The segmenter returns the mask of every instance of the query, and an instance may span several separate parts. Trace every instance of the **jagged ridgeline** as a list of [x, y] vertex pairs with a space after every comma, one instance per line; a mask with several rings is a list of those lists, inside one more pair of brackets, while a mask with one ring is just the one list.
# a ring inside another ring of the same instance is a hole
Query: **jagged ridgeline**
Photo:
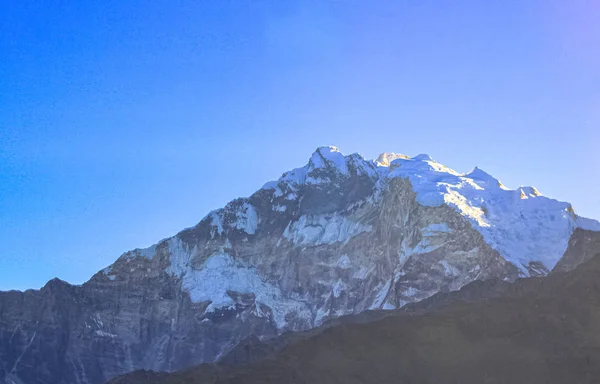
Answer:
[[262, 339], [318, 326], [328, 319], [375, 309], [395, 309], [442, 291], [454, 291], [475, 280], [496, 279], [512, 281], [518, 277], [546, 275], [564, 254], [573, 232], [578, 228], [600, 230], [600, 223], [577, 216], [570, 204], [547, 198], [531, 186], [510, 190], [478, 167], [466, 174], [459, 173], [423, 155], [412, 157], [385, 152], [372, 162], [356, 154], [345, 156], [335, 147], [318, 148], [305, 166], [285, 173], [277, 181], [269, 182], [250, 197], [233, 200], [226, 207], [209, 213], [198, 224], [148, 248], [130, 251], [79, 287], [55, 279], [38, 291], [0, 293], [0, 378], [7, 383], [101, 383], [117, 375], [137, 369], [172, 371], [202, 362], [212, 362], [227, 354], [242, 340], [253, 334]]

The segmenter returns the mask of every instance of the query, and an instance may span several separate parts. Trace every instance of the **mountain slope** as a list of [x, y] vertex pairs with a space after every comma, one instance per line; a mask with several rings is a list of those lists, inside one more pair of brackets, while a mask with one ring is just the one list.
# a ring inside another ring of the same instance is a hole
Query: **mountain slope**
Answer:
[[[501, 295], [485, 296], [474, 302], [460, 301], [460, 297], [471, 296], [462, 290], [474, 290], [470, 285], [455, 294], [446, 295], [446, 304], [439, 309], [413, 314], [403, 311], [392, 311], [382, 319], [363, 323], [347, 321], [290, 344], [273, 357], [237, 367], [208, 364], [168, 375], [158, 375], [151, 372], [137, 372], [112, 380], [110, 384], [159, 384], [184, 383], [188, 384], [317, 383], [527, 383], [596, 383], [600, 373], [600, 283], [600, 248], [595, 248], [596, 255], [570, 272], [553, 274], [549, 277], [521, 279], [513, 284], [501, 283]], [[480, 290], [482, 282], [476, 282], [475, 292]], [[496, 289], [483, 289], [488, 295]]]
[[172, 371], [201, 362], [212, 362], [230, 352], [240, 341], [253, 334], [263, 340], [285, 332], [309, 329], [335, 317], [360, 313], [370, 309], [394, 309], [441, 292], [457, 290], [471, 281], [490, 279], [513, 281], [519, 276], [544, 275], [551, 270], [567, 248], [570, 235], [577, 228], [600, 229], [598, 222], [577, 217], [569, 204], [543, 197], [534, 188], [506, 189], [495, 179], [479, 169], [462, 175], [422, 155], [412, 158], [395, 154], [383, 154], [375, 161], [369, 161], [356, 154], [345, 156], [332, 146], [317, 149], [305, 166], [286, 173], [247, 198], [235, 199], [223, 208], [209, 213], [200, 223], [150, 247], [129, 251], [80, 287], [53, 280], [40, 291], [0, 293], [0, 378], [9, 383], [99, 383], [122, 373], [138, 369]]
[[564, 272], [571, 270], [590, 259], [595, 255], [597, 250], [600, 249], [600, 232], [586, 230], [579, 228], [574, 231], [574, 232], [569, 241], [569, 245], [564, 255], [555, 266], [552, 271], [553, 273]]

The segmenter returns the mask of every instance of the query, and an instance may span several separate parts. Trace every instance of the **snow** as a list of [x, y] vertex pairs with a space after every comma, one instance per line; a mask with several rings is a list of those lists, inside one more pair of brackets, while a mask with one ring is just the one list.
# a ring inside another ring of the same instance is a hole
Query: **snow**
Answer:
[[[129, 262], [131, 260], [136, 257], [142, 257], [146, 258], [151, 259], [153, 258], [156, 252], [156, 244], [149, 247], [140, 249], [141, 248], [137, 248], [123, 254], [121, 257], [122, 258]], [[106, 275], [110, 272], [109, 268], [113, 268], [110, 266], [103, 270]]]
[[237, 207], [231, 203], [227, 205], [225, 209], [212, 210], [203, 220], [210, 219], [210, 225], [214, 228], [211, 232], [211, 237], [214, 238], [216, 234], [222, 235], [225, 231], [225, 228], [223, 220], [224, 214], [230, 209], [235, 209], [236, 220], [227, 228], [233, 228], [244, 231], [249, 234], [255, 234], [259, 220], [255, 209], [249, 202], [244, 202], [241, 206]]
[[278, 212], [285, 212], [287, 208], [285, 205], [281, 205], [277, 204], [272, 206], [272, 210]]
[[460, 271], [456, 268], [451, 265], [445, 260], [442, 260], [438, 262], [443, 266], [444, 270], [446, 276], [458, 276], [460, 275]]
[[[459, 212], [473, 221], [474, 221], [481, 227], [489, 227], [490, 225], [485, 219], [484, 204], [480, 207], [476, 206], [463, 195], [456, 190], [452, 189], [448, 189], [447, 192], [443, 196], [444, 202], [449, 205], [455, 207]], [[482, 203], [485, 200], [481, 199]]]
[[[409, 179], [417, 195], [417, 201], [421, 204], [427, 206], [449, 205], [471, 221], [473, 227], [481, 233], [488, 244], [520, 269], [523, 275], [528, 276], [527, 265], [532, 261], [541, 261], [547, 269], [551, 270], [563, 254], [567, 246], [569, 238], [575, 227], [582, 226], [600, 228], [596, 221], [579, 218], [569, 213], [569, 204], [544, 197], [533, 187], [523, 187], [516, 190], [509, 190], [498, 180], [477, 167], [467, 174], [461, 174], [434, 161], [428, 156], [420, 155], [411, 159], [397, 158], [390, 163], [388, 172], [382, 171], [381, 174], [388, 178], [400, 177]], [[526, 198], [522, 198], [522, 190]]]
[[361, 280], [365, 280], [368, 275], [369, 271], [370, 270], [363, 266], [361, 266], [357, 271], [356, 270], [352, 276], [352, 277]]
[[501, 193], [487, 197], [485, 206], [488, 212], [486, 216], [490, 225], [485, 227], [481, 226], [475, 226], [483, 235], [487, 243], [509, 261], [516, 265], [527, 276], [525, 269], [531, 261], [540, 261], [548, 270], [552, 269], [562, 256], [567, 247], [570, 236], [576, 226], [576, 218], [568, 212], [569, 204], [546, 198], [542, 196], [536, 196], [525, 199], [521, 199], [517, 191], [501, 191]]
[[295, 222], [290, 223], [282, 235], [289, 240], [295, 245], [311, 245], [332, 244], [338, 242], [346, 243], [353, 237], [363, 232], [372, 231], [372, 226], [353, 221], [342, 215], [335, 214], [333, 215], [303, 215]]
[[331, 146], [326, 147], [321, 147], [316, 150], [311, 157], [309, 161], [309, 166], [308, 170], [309, 172], [315, 169], [319, 169], [331, 167], [335, 168], [336, 170], [345, 175], [348, 174], [348, 170], [346, 161], [346, 157], [341, 153], [337, 147]]
[[[260, 188], [263, 189], [277, 189], [278, 183], [278, 181], [270, 181], [266, 183]], [[281, 192], [281, 190], [277, 190], [280, 192]], [[274, 192], [277, 193], [277, 192], [278, 191]]]
[[333, 295], [336, 299], [337, 298], [341, 295], [341, 292], [345, 290], [345, 285], [341, 279], [340, 279], [334, 284], [333, 289]]
[[496, 179], [486, 172], [477, 167], [475, 167], [472, 171], [466, 174], [466, 178], [472, 180], [476, 184], [482, 189], [487, 189], [485, 188], [491, 189], [502, 188], [502, 184]]
[[381, 285], [379, 290], [373, 303], [369, 309], [380, 309], [389, 291], [394, 279], [392, 279], [394, 278], [390, 279], [385, 283]]
[[281, 190], [279, 186], [280, 182], [286, 184], [290, 186], [301, 185], [305, 182], [308, 165], [303, 167], [294, 169], [290, 171], [284, 173], [279, 180], [275, 181], [270, 181], [264, 184], [261, 189], [275, 189], [274, 196], [277, 197], [281, 196], [283, 192]]
[[224, 232], [222, 221], [220, 215], [220, 211], [219, 210], [215, 210], [215, 211], [210, 212], [208, 216], [211, 220], [211, 224], [216, 228], [218, 234], [220, 235]]
[[429, 238], [425, 237], [412, 249], [412, 254], [424, 254], [429, 253], [433, 251], [438, 248], [439, 248], [439, 245], [430, 244]]
[[413, 158], [413, 160], [418, 161], [431, 161], [432, 159], [429, 155], [425, 154], [419, 154]]
[[[314, 178], [307, 176], [313, 170], [323, 168], [333, 169], [341, 175], [347, 175], [349, 162], [376, 178], [376, 195], [386, 186], [385, 180], [401, 177], [409, 179], [421, 205], [432, 206], [448, 205], [468, 219], [476, 230], [482, 234], [486, 242], [507, 260], [519, 268], [523, 276], [528, 276], [527, 267], [531, 261], [540, 261], [550, 271], [566, 250], [570, 234], [578, 227], [600, 231], [600, 223], [594, 220], [582, 218], [571, 213], [569, 204], [545, 197], [533, 186], [524, 186], [514, 190], [508, 189], [497, 179], [478, 167], [465, 174], [457, 172], [433, 160], [429, 155], [421, 154], [411, 158], [405, 155], [393, 153], [382, 153], [376, 160], [368, 161], [357, 155], [344, 156], [337, 147], [320, 147], [312, 155], [307, 165], [284, 174], [278, 181], [265, 184], [265, 188], [280, 188], [277, 183], [283, 183], [293, 191], [298, 191], [297, 186], [305, 184], [325, 183], [329, 181], [326, 177]], [[342, 230], [336, 216], [324, 218], [305, 218], [286, 230], [286, 236], [296, 244], [315, 245], [343, 241], [360, 232], [357, 226], [353, 231]], [[429, 244], [420, 244], [419, 252], [431, 251]], [[377, 172], [373, 171], [369, 164], [375, 166]], [[334, 224], [324, 222], [332, 219]]]
[[151, 259], [155, 255], [156, 251], [156, 245], [152, 245], [152, 246], [142, 249], [135, 249], [134, 252], [135, 252], [140, 256]]
[[388, 167], [392, 161], [399, 158], [407, 159], [411, 158], [407, 156], [402, 154], [384, 152], [384, 153], [380, 154], [378, 158], [373, 162], [378, 166]]
[[414, 297], [418, 292], [419, 291], [415, 288], [413, 287], [409, 287], [402, 292], [403, 296], [408, 297]]
[[319, 308], [315, 316], [314, 323], [315, 326], [318, 326], [322, 324], [323, 318], [330, 315], [330, 309], [324, 310], [326, 309], [320, 308]]
[[168, 248], [170, 256], [170, 266], [166, 270], [166, 272], [171, 274], [171, 275], [179, 277], [183, 276], [190, 267], [191, 251], [186, 250], [180, 238], [176, 237], [172, 237], [168, 242]]
[[407, 239], [403, 239], [401, 246], [399, 250], [399, 266], [402, 267], [408, 260], [412, 255], [425, 254], [434, 251], [441, 246], [438, 244], [432, 244], [430, 238], [434, 236], [436, 231], [432, 228], [444, 229], [436, 232], [448, 232], [449, 228], [441, 224], [433, 224], [427, 227], [422, 228], [422, 238], [414, 247], [410, 247], [407, 242]]
[[[367, 161], [358, 154], [353, 154], [348, 156], [344, 156], [337, 147], [328, 146], [326, 147], [320, 147], [314, 152], [306, 165], [284, 173], [277, 181], [270, 181], [264, 184], [261, 189], [274, 190], [273, 197], [278, 197], [282, 195], [281, 185], [285, 184], [289, 189], [296, 190], [299, 185], [318, 185], [330, 182], [329, 177], [321, 177], [310, 175], [316, 170], [324, 170], [331, 171], [343, 177], [349, 177], [349, 171], [348, 164], [352, 163], [358, 172], [373, 177], [378, 176], [371, 161]], [[287, 199], [295, 199], [296, 195], [292, 197]]]
[[[575, 215], [570, 204], [544, 197], [535, 187], [524, 186], [514, 190], [508, 189], [498, 180], [477, 167], [465, 174], [457, 172], [433, 160], [427, 155], [419, 155], [413, 158], [395, 153], [382, 154], [376, 161], [367, 161], [356, 155], [344, 156], [336, 147], [321, 147], [315, 152], [307, 165], [283, 174], [279, 180], [265, 184], [264, 189], [272, 190], [273, 196], [293, 200], [301, 198], [301, 185], [330, 182], [326, 176], [312, 179], [308, 176], [313, 170], [326, 168], [346, 178], [351, 168], [373, 177], [376, 184], [375, 193], [364, 201], [374, 205], [391, 178], [404, 178], [410, 180], [418, 202], [425, 206], [447, 205], [466, 218], [492, 248], [518, 267], [524, 277], [529, 275], [528, 266], [531, 261], [539, 261], [550, 271], [565, 251], [571, 234], [576, 227], [600, 231], [600, 222]], [[255, 312], [257, 316], [266, 316], [267, 311], [261, 311], [261, 305], [271, 308], [272, 320], [280, 330], [286, 327], [286, 314], [295, 313], [306, 320], [313, 317], [316, 325], [332, 313], [323, 307], [312, 313], [299, 297], [284, 294], [276, 284], [263, 279], [257, 269], [229, 255], [224, 249], [233, 248], [227, 238], [224, 247], [208, 257], [200, 267], [192, 267], [192, 259], [201, 252], [195, 248], [189, 248], [176, 236], [167, 240], [171, 264], [167, 269], [168, 273], [181, 279], [182, 287], [194, 302], [210, 301], [207, 312], [235, 308], [235, 302], [227, 292], [231, 291], [256, 295]], [[341, 243], [346, 244], [355, 236], [373, 230], [372, 226], [356, 220], [352, 215], [336, 213], [301, 216], [288, 224], [280, 241], [289, 240], [293, 245], [302, 247]], [[252, 235], [256, 233], [259, 220], [255, 207], [246, 200], [238, 205], [238, 200], [225, 208], [210, 212], [205, 219], [209, 220], [213, 237], [234, 228]], [[432, 252], [443, 244], [445, 234], [454, 231], [446, 222], [431, 223], [421, 229], [421, 240], [413, 247], [405, 238], [398, 255], [400, 269], [412, 255]], [[359, 258], [354, 259], [354, 265], [347, 253], [328, 259], [330, 268], [351, 269], [353, 279], [365, 280], [374, 269], [374, 265], [360, 265]], [[371, 308], [393, 308], [385, 299], [395, 278], [391, 278], [377, 287]], [[155, 245], [144, 249], [136, 249], [124, 255], [126, 262], [137, 256], [152, 258], [157, 253]], [[339, 297], [347, 286], [336, 278], [328, 283], [330, 297]], [[440, 260], [440, 268], [447, 277], [460, 275], [460, 271], [446, 260]], [[403, 293], [408, 297], [417, 296], [420, 300], [426, 292], [409, 288]], [[273, 203], [272, 210], [282, 213], [287, 209], [285, 205]], [[230, 227], [223, 219], [235, 213], [235, 219]], [[103, 270], [109, 279], [115, 279], [110, 266]]]
[[265, 282], [254, 268], [235, 260], [229, 255], [222, 251], [214, 254], [207, 259], [199, 269], [192, 268], [190, 262], [193, 252], [185, 248], [180, 239], [176, 237], [169, 240], [169, 250], [171, 254], [171, 265], [168, 270], [182, 279], [182, 288], [188, 292], [193, 302], [211, 302], [205, 312], [213, 312], [220, 309], [234, 309], [235, 303], [227, 292], [232, 291], [241, 293], [254, 294], [257, 303], [261, 303], [271, 308], [274, 322], [279, 329], [283, 328], [286, 324], [285, 315], [296, 311], [301, 317], [308, 318], [310, 313], [304, 304], [292, 298], [285, 297], [279, 288], [269, 282]]
[[234, 227], [247, 233], [252, 235], [256, 233], [258, 222], [258, 217], [256, 212], [253, 206], [249, 203], [245, 202], [236, 213], [237, 220], [234, 224]]
[[104, 326], [103, 321], [102, 321], [99, 313], [97, 313], [91, 316], [90, 317], [98, 327], [102, 327]]
[[366, 161], [358, 152], [348, 156], [348, 160], [354, 166], [358, 174], [362, 174], [367, 176], [373, 178], [377, 177], [377, 172], [375, 163], [371, 161]]
[[306, 174], [308, 166], [303, 167], [295, 169], [286, 173], [282, 176], [281, 181], [287, 182], [291, 184], [304, 184], [304, 182], [306, 178]]
[[451, 233], [452, 229], [445, 223], [433, 223], [421, 229], [421, 233], [425, 236], [433, 236], [440, 232], [445, 233]]
[[113, 334], [100, 330], [96, 330], [95, 333], [100, 336], [103, 337], [115, 338], [118, 336], [114, 334]]
[[336, 264], [339, 268], [346, 269], [350, 268], [352, 264], [350, 258], [346, 255], [342, 255], [338, 260]]
[[582, 229], [596, 231], [600, 231], [600, 224], [598, 221], [591, 219], [579, 216], [577, 216], [577, 227]]

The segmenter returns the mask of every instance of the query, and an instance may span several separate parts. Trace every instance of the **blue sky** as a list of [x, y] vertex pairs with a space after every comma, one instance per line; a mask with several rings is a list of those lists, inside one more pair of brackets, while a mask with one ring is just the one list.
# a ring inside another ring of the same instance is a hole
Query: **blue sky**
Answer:
[[0, 16], [0, 249], [0, 290], [38, 288], [54, 276], [78, 284], [131, 248], [147, 246], [199, 221], [208, 212], [239, 196], [245, 196], [290, 168], [304, 165], [317, 145], [337, 145], [345, 153], [359, 152], [370, 159], [387, 150], [413, 155], [424, 152], [456, 170], [465, 172], [478, 165], [510, 186], [534, 185], [545, 195], [572, 202], [578, 213], [600, 219], [600, 51], [600, 7], [596, 1], [330, 1], [119, 1], [22, 1], [4, 2]]

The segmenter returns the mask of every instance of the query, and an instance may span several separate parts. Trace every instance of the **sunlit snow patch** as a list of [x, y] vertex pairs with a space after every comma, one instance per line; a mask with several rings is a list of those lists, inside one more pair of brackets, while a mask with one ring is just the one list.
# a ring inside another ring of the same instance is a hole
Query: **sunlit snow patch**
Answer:
[[284, 296], [279, 288], [263, 280], [259, 275], [255, 268], [243, 264], [235, 260], [225, 252], [216, 253], [207, 259], [199, 269], [192, 268], [190, 263], [191, 253], [177, 237], [170, 240], [169, 249], [171, 253], [171, 266], [168, 270], [182, 279], [182, 288], [189, 293], [192, 302], [211, 302], [205, 311], [212, 312], [216, 310], [234, 307], [235, 303], [227, 292], [231, 291], [248, 294], [254, 294], [256, 302], [263, 304], [271, 308], [274, 322], [279, 329], [286, 326], [286, 314], [294, 312], [304, 319], [310, 317], [310, 313], [303, 303]]
[[402, 177], [410, 180], [419, 203], [426, 206], [436, 206], [447, 204], [469, 219], [475, 229], [482, 233], [486, 241], [506, 259], [516, 265], [524, 276], [529, 275], [527, 267], [531, 261], [540, 261], [548, 270], [552, 269], [564, 252], [568, 244], [568, 240], [575, 227], [589, 226], [600, 229], [600, 225], [596, 221], [580, 218], [571, 213], [570, 204], [544, 197], [533, 187], [523, 187], [517, 190], [509, 190], [495, 178], [478, 168], [466, 174], [461, 174], [434, 161], [424, 154], [411, 159], [399, 158], [392, 161], [389, 166], [388, 178]]
[[344, 216], [338, 215], [303, 215], [295, 222], [290, 224], [284, 231], [283, 236], [291, 241], [294, 245], [311, 245], [332, 244], [338, 242], [346, 243], [353, 237], [363, 232], [367, 232], [372, 230], [372, 226], [363, 224], [351, 220]]
[[253, 206], [246, 202], [236, 211], [236, 220], [234, 224], [235, 228], [242, 230], [249, 234], [255, 234], [257, 229], [258, 221], [258, 217], [256, 212]]

